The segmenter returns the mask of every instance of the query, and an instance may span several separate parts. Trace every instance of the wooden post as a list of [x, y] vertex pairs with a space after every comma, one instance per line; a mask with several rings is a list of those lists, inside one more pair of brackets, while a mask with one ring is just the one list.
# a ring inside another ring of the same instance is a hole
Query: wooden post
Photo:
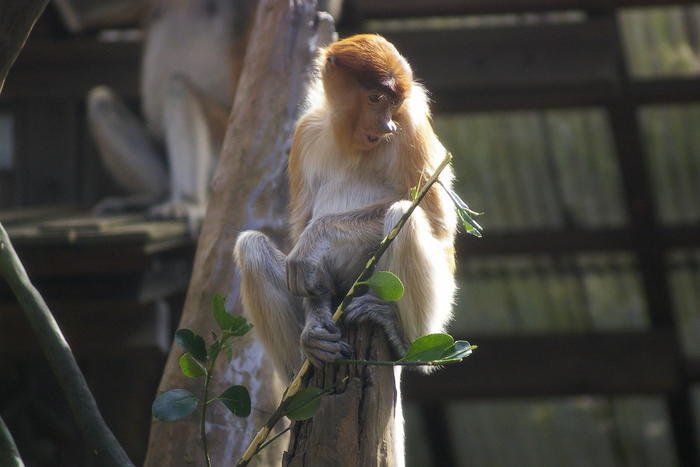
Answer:
[[[388, 366], [326, 365], [324, 370], [314, 372], [309, 385], [323, 388], [336, 387], [337, 394], [322, 396], [320, 407], [312, 419], [297, 423], [293, 428], [288, 450], [285, 454], [283, 465], [291, 467], [312, 467], [326, 465], [351, 466], [394, 466], [402, 464], [403, 454], [395, 452], [395, 438], [402, 435], [397, 432], [396, 415], [402, 424], [401, 413], [396, 412], [397, 396], [395, 373], [398, 377], [400, 369]], [[385, 335], [379, 326], [365, 324], [357, 328], [348, 329], [346, 338], [355, 351], [358, 359], [375, 360], [393, 360]]]
[[[309, 83], [313, 54], [317, 45], [317, 27], [328, 24], [318, 20], [314, 0], [279, 1], [275, 0], [260, 0], [258, 6], [237, 91], [198, 244], [193, 273], [180, 325], [208, 337], [216, 327], [211, 314], [211, 300], [214, 293], [228, 295], [227, 308], [239, 314], [239, 277], [234, 268], [232, 253], [238, 233], [247, 229], [264, 230], [279, 246], [286, 243], [288, 221], [286, 213], [287, 196], [286, 163], [294, 126]], [[212, 394], [216, 395], [232, 384], [243, 384], [250, 390], [253, 407], [252, 415], [245, 419], [234, 417], [222, 405], [214, 404], [209, 412], [207, 428], [211, 459], [214, 465], [229, 465], [239, 457], [259, 426], [263, 424], [281, 397], [282, 388], [260, 344], [251, 337], [234, 348], [234, 358], [231, 363], [222, 358], [213, 382]], [[196, 416], [175, 423], [152, 421], [146, 466], [202, 465], [202, 457]], [[158, 392], [176, 388], [198, 391], [196, 384], [181, 375], [177, 362], [182, 350], [174, 346], [170, 353]], [[258, 461], [263, 465], [274, 465], [280, 462], [284, 442], [280, 441], [262, 452]]]

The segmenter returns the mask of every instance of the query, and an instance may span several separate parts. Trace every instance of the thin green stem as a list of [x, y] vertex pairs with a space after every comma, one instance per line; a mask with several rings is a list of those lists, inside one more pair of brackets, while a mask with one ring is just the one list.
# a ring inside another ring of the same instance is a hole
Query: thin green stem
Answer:
[[211, 467], [211, 461], [208, 449], [208, 444], [205, 425], [207, 409], [210, 402], [211, 402], [217, 399], [208, 400], [208, 394], [209, 386], [214, 369], [214, 365], [222, 347], [226, 342], [227, 335], [224, 333], [221, 338], [220, 344], [215, 347], [215, 352], [209, 356], [209, 366], [206, 370], [205, 381], [204, 379], [202, 401], [203, 399], [202, 409], [200, 419], [200, 435], [202, 442], [204, 456], [207, 467]]
[[[204, 456], [207, 467], [211, 467], [211, 460], [208, 451], [208, 446], [206, 434], [206, 426], [205, 428], [206, 415], [208, 404], [204, 403], [202, 406], [202, 410], [200, 418], [200, 434], [202, 442]], [[208, 372], [205, 377], [203, 392], [203, 399], [206, 400], [208, 393], [208, 388], [210, 380], [210, 375]]]
[[260, 446], [255, 453], [256, 455], [269, 445], [273, 443], [273, 442], [284, 434], [292, 429], [293, 425], [294, 424], [290, 424], [290, 426], [289, 426], [275, 435], [273, 437], [266, 441], [262, 444]]

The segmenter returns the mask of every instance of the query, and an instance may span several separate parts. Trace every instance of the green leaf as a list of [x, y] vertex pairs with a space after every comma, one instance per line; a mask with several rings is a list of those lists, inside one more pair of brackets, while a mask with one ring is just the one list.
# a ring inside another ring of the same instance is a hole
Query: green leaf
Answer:
[[456, 341], [450, 348], [448, 348], [438, 360], [441, 362], [449, 363], [461, 361], [462, 359], [467, 357], [471, 355], [474, 348], [468, 341]]
[[251, 400], [247, 388], [240, 385], [233, 385], [224, 391], [217, 399], [221, 400], [228, 409], [235, 415], [241, 417], [247, 417], [251, 411]]
[[404, 291], [404, 287], [400, 279], [392, 273], [388, 271], [377, 271], [366, 281], [359, 283], [368, 285], [374, 292], [377, 296], [383, 300], [390, 301], [398, 301], [403, 295]]
[[225, 306], [226, 296], [225, 296], [215, 293], [212, 298], [212, 308], [213, 312], [221, 311], [225, 311]]
[[214, 318], [216, 322], [220, 329], [227, 331], [231, 329], [231, 327], [235, 325], [233, 321], [233, 316], [225, 310], [225, 297], [218, 294], [214, 294], [212, 301], [212, 310]]
[[198, 378], [206, 374], [205, 368], [188, 352], [185, 352], [179, 359], [179, 365], [181, 370], [184, 375], [190, 378]]
[[229, 332], [235, 336], [242, 336], [248, 333], [254, 326], [253, 324], [247, 322], [246, 317], [238, 316], [234, 316], [236, 323]]
[[234, 336], [244, 336], [253, 326], [252, 324], [248, 323], [245, 317], [233, 315], [225, 310], [225, 297], [215, 294], [212, 303], [212, 309], [214, 318], [219, 328]]
[[180, 345], [195, 358], [201, 362], [205, 362], [207, 358], [207, 354], [205, 342], [202, 336], [199, 335], [188, 329], [178, 329], [175, 334], [175, 340]]
[[158, 396], [155, 400], [152, 406], [152, 413], [154, 417], [162, 421], [175, 421], [183, 418], [191, 414], [197, 407], [199, 401], [192, 393], [184, 389], [175, 389], [166, 392]]
[[227, 344], [224, 348], [227, 358], [230, 363], [233, 358], [233, 352], [232, 348], [230, 344]]
[[457, 208], [458, 217], [459, 217], [466, 232], [479, 238], [483, 237], [482, 233], [483, 229], [471, 216], [466, 209]]
[[406, 353], [399, 361], [410, 362], [431, 362], [439, 360], [453, 347], [455, 343], [453, 338], [448, 334], [430, 334], [416, 339], [410, 346]]
[[297, 421], [301, 421], [306, 420], [312, 417], [318, 409], [320, 405], [320, 396], [325, 393], [322, 389], [315, 387], [308, 387], [301, 390], [289, 399], [285, 404], [285, 411], [286, 415], [290, 420]]

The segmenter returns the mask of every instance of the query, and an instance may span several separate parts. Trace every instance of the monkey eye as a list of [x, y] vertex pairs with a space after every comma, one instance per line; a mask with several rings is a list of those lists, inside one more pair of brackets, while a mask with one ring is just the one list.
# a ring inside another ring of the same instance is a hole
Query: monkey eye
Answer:
[[369, 102], [374, 103], [379, 103], [381, 99], [381, 95], [379, 94], [370, 94], [368, 97]]

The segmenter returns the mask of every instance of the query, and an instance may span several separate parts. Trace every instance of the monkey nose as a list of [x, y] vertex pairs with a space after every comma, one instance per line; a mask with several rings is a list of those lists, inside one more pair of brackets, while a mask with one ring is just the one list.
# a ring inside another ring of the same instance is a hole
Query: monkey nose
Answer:
[[381, 131], [385, 134], [393, 133], [395, 132], [397, 128], [395, 123], [391, 120], [384, 120], [380, 122], [380, 127]]

